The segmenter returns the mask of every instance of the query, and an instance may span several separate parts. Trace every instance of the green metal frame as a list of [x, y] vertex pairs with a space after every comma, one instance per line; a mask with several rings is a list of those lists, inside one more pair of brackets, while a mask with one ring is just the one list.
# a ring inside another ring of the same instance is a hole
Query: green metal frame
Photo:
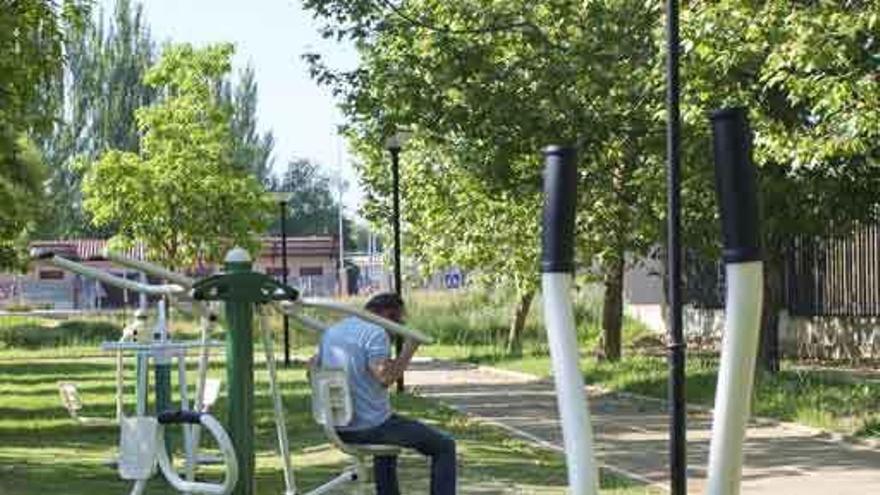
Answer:
[[223, 273], [210, 276], [193, 284], [193, 297], [197, 300], [224, 300], [228, 328], [226, 344], [228, 391], [228, 414], [227, 429], [235, 449], [239, 468], [239, 481], [232, 495], [253, 495], [256, 491], [254, 473], [255, 463], [253, 406], [254, 400], [253, 349], [253, 328], [254, 306], [280, 300], [298, 300], [298, 291], [267, 276], [252, 270], [252, 261], [247, 252], [240, 248], [235, 248], [227, 254]]

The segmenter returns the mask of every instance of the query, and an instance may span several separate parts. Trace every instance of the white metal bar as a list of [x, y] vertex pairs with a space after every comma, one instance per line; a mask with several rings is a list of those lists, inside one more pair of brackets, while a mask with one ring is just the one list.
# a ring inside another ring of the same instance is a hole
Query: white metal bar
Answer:
[[559, 411], [561, 418], [564, 444], [566, 453], [570, 494], [575, 495], [598, 495], [599, 485], [598, 471], [594, 456], [594, 444], [591, 423], [583, 377], [579, 365], [578, 345], [570, 296], [571, 273], [542, 273], [542, 288], [545, 317]]
[[143, 343], [127, 342], [123, 343], [115, 342], [106, 342], [102, 343], [100, 348], [104, 351], [120, 350], [148, 351], [168, 351], [183, 350], [205, 346], [216, 348], [224, 347], [225, 343], [218, 341], [211, 341], [204, 343], [197, 341], [188, 341], [186, 342]]
[[710, 448], [707, 491], [707, 495], [736, 495], [740, 492], [743, 458], [743, 446], [749, 414], [759, 334], [763, 292], [763, 263], [759, 261], [742, 263], [730, 263], [726, 266], [727, 284], [724, 333], [723, 332], [721, 359], [718, 375]]
[[321, 299], [302, 299], [296, 302], [282, 301], [280, 305], [282, 311], [288, 314], [294, 314], [296, 310], [297, 305], [314, 308], [321, 309], [332, 312], [356, 317], [380, 326], [393, 333], [416, 341], [423, 344], [429, 344], [433, 342], [433, 339], [427, 335], [416, 330], [408, 328], [404, 326], [364, 310], [332, 301]]
[[276, 362], [274, 356], [273, 337], [266, 313], [266, 309], [260, 308], [260, 332], [262, 336], [266, 358], [267, 369], [269, 377], [270, 391], [272, 397], [279, 451], [281, 457], [285, 487], [285, 495], [295, 495], [296, 491], [294, 474], [289, 449], [285, 415], [280, 389], [277, 382]]
[[136, 401], [136, 416], [146, 416], [148, 376], [149, 360], [147, 352], [138, 352], [136, 357], [137, 361], [137, 378]]
[[348, 468], [348, 469], [331, 480], [317, 488], [305, 494], [306, 495], [322, 495], [333, 492], [339, 487], [343, 485], [357, 481], [358, 476], [356, 468]]
[[184, 292], [184, 288], [179, 285], [174, 284], [160, 285], [154, 285], [144, 284], [113, 275], [107, 272], [78, 263], [59, 256], [54, 253], [38, 260], [65, 270], [73, 272], [108, 284], [117, 287], [134, 291], [140, 293], [151, 295], [169, 295], [180, 294]]
[[143, 272], [179, 285], [187, 289], [191, 289], [195, 282], [194, 279], [183, 274], [179, 273], [149, 262], [133, 259], [105, 248], [103, 252], [104, 257], [114, 263]]
[[[193, 447], [193, 429], [194, 425], [188, 424], [183, 425], [185, 460], [184, 458], [184, 465], [186, 480], [191, 482], [195, 480], [195, 453]], [[189, 409], [188, 387], [186, 377], [186, 364], [185, 355], [182, 354], [178, 356], [178, 384], [180, 392], [180, 396], [181, 410], [185, 411]]]

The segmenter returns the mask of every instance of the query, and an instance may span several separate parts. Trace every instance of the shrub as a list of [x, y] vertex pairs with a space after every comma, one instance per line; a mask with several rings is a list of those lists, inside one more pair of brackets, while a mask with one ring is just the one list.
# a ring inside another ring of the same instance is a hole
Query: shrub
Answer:
[[104, 341], [118, 339], [121, 333], [121, 326], [108, 322], [77, 320], [69, 320], [56, 325], [48, 324], [44, 321], [37, 321], [18, 324], [0, 328], [0, 341], [5, 347], [33, 349], [38, 348], [70, 346], [80, 344], [97, 344]]

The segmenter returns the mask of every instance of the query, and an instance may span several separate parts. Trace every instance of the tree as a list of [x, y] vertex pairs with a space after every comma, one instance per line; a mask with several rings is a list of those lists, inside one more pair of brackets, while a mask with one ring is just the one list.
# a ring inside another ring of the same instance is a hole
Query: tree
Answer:
[[[289, 192], [291, 198], [288, 204], [288, 216], [286, 229], [289, 235], [335, 235], [338, 231], [338, 227], [340, 203], [332, 179], [323, 174], [318, 164], [307, 159], [294, 159], [288, 163], [287, 169], [275, 180], [274, 190]], [[344, 217], [345, 249], [353, 249], [356, 245], [351, 220]], [[280, 233], [280, 224], [275, 222], [271, 230], [276, 233]]]
[[144, 82], [161, 94], [159, 102], [136, 110], [138, 127], [143, 136], [139, 153], [110, 149], [87, 168], [83, 184], [84, 206], [97, 226], [118, 225], [118, 231], [113, 240], [121, 245], [141, 241], [154, 258], [173, 267], [187, 267], [198, 260], [217, 261], [232, 243], [256, 248], [252, 233], [263, 231], [271, 206], [263, 193], [263, 188], [252, 175], [239, 169], [232, 160], [231, 116], [227, 106], [221, 104], [216, 90], [220, 81], [229, 71], [233, 47], [228, 44], [217, 44], [198, 50], [188, 44], [166, 46], [160, 61], [146, 73]]
[[249, 171], [264, 185], [269, 185], [273, 160], [271, 156], [274, 145], [274, 137], [270, 130], [260, 135], [257, 131], [257, 109], [258, 89], [253, 68], [249, 66], [239, 73], [239, 78], [234, 90], [228, 81], [223, 82], [222, 99], [232, 107], [232, 118], [231, 123], [234, 143], [233, 148], [234, 163], [238, 166]]
[[[778, 312], [782, 304], [784, 251], [793, 235], [833, 235], [850, 233], [856, 224], [877, 222], [880, 203], [880, 45], [880, 7], [879, 3], [848, 0], [841, 2], [771, 2], [747, 3], [730, 1], [692, 3], [683, 16], [684, 71], [688, 80], [683, 113], [690, 138], [686, 145], [693, 156], [707, 148], [705, 109], [736, 105], [747, 106], [755, 135], [754, 158], [759, 170], [765, 256], [765, 279], [762, 357], [764, 367], [773, 371]], [[708, 179], [690, 192], [712, 191]], [[706, 233], [717, 238], [717, 231]]]
[[93, 236], [105, 237], [112, 234], [113, 225], [98, 229], [90, 224], [83, 211], [81, 190], [82, 172], [73, 166], [84, 159], [90, 161], [106, 150], [111, 149], [138, 152], [140, 145], [140, 136], [135, 120], [135, 110], [154, 102], [156, 90], [143, 82], [144, 73], [155, 61], [156, 51], [143, 15], [142, 5], [126, 0], [117, 0], [110, 23], [105, 26], [104, 13], [99, 9], [91, 20], [70, 31], [64, 45], [66, 67], [53, 88], [55, 98], [63, 104], [52, 133], [40, 142], [50, 168], [49, 194], [52, 212], [41, 226], [41, 234], [52, 237]]
[[34, 229], [36, 220], [40, 217], [40, 209], [43, 198], [43, 182], [45, 178], [45, 169], [38, 151], [34, 145], [24, 137], [19, 137], [12, 152], [3, 155], [0, 164], [0, 206], [0, 243], [0, 269], [20, 268], [27, 265], [28, 234]]
[[429, 268], [451, 263], [482, 272], [495, 285], [514, 286], [517, 294], [507, 346], [516, 353], [521, 332], [537, 283], [537, 241], [539, 228], [541, 149], [551, 143], [579, 145], [580, 183], [578, 251], [583, 266], [601, 263], [606, 294], [604, 316], [605, 356], [611, 360], [620, 357], [624, 253], [642, 254], [660, 236], [662, 207], [662, 91], [657, 33], [659, 10], [636, 0], [566, 1], [535, 5], [531, 2], [412, 1], [378, 10], [371, 2], [312, 0], [305, 5], [330, 21], [323, 32], [327, 37], [354, 38], [363, 63], [354, 72], [340, 72], [324, 66], [318, 54], [308, 55], [315, 79], [331, 86], [343, 97], [343, 108], [349, 120], [348, 133], [361, 161], [360, 170], [371, 201], [365, 213], [375, 223], [386, 222], [390, 184], [386, 158], [378, 147], [399, 124], [414, 130], [415, 138], [404, 152], [403, 183], [407, 242], [404, 248]]
[[62, 48], [66, 33], [81, 24], [86, 11], [83, 3], [72, 1], [60, 3], [41, 0], [24, 0], [15, 2], [3, 2], [0, 11], [0, 269], [19, 265], [23, 258], [28, 236], [32, 232], [39, 217], [39, 208], [42, 197], [44, 172], [40, 155], [31, 143], [46, 136], [50, 131], [59, 102], [53, 90], [63, 66]]

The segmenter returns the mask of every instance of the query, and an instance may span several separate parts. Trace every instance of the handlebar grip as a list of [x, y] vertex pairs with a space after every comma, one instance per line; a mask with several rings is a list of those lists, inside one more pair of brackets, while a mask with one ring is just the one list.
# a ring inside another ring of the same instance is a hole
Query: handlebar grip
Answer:
[[717, 110], [711, 116], [713, 134], [716, 187], [722, 225], [723, 247], [723, 259], [729, 263], [736, 263], [761, 260], [756, 174], [751, 155], [751, 136], [745, 108], [736, 107]]
[[180, 410], [172, 410], [160, 413], [157, 418], [158, 422], [163, 425], [170, 424], [200, 424], [202, 413], [196, 411]]
[[573, 147], [550, 146], [544, 149], [545, 164], [544, 177], [544, 200], [541, 271], [546, 273], [574, 272], [574, 230], [577, 193], [577, 184], [576, 153]]

